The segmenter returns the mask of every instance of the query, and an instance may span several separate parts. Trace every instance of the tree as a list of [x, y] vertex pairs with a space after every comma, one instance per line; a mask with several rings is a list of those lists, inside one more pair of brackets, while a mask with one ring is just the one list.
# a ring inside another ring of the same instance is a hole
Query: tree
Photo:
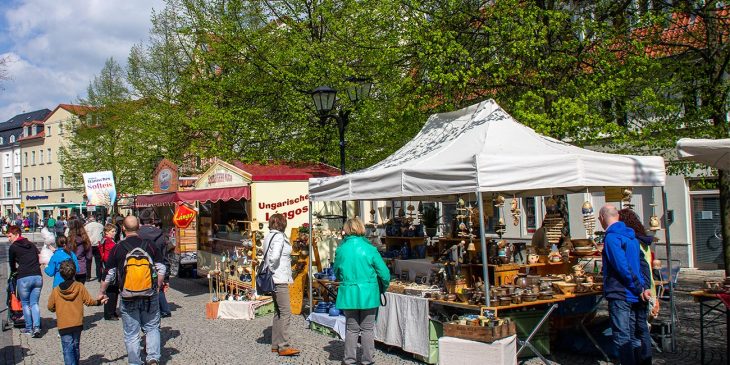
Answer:
[[134, 194], [146, 191], [151, 187], [151, 174], [155, 163], [157, 142], [154, 135], [146, 132], [148, 127], [157, 122], [144, 113], [138, 113], [145, 102], [141, 100], [131, 100], [129, 91], [125, 83], [123, 70], [117, 62], [109, 58], [100, 73], [89, 85], [87, 98], [79, 102], [89, 110], [87, 114], [71, 122], [73, 132], [60, 152], [60, 161], [64, 177], [69, 184], [78, 189], [83, 189], [82, 173], [105, 170], [113, 171], [117, 193]]

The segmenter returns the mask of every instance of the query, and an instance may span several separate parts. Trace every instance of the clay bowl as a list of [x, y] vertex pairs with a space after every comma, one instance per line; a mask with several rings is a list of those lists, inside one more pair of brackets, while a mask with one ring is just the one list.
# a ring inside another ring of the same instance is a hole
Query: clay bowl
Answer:
[[449, 301], [453, 302], [454, 301], [457, 299], [457, 295], [455, 294], [448, 294], [446, 299]]
[[512, 298], [512, 304], [521, 304], [522, 302], [522, 296], [520, 295], [513, 295]]
[[512, 301], [512, 297], [510, 296], [505, 296], [503, 297], [499, 297], [499, 305], [502, 306], [508, 306], [510, 305]]
[[589, 247], [593, 248], [594, 244], [594, 241], [590, 239], [571, 239], [571, 243], [572, 243], [574, 248]]
[[586, 278], [582, 276], [578, 276], [574, 278], [574, 282], [577, 284], [581, 284], [585, 282], [586, 282]]
[[561, 293], [568, 295], [572, 294], [576, 291], [577, 284], [571, 283], [557, 283], [557, 285]]
[[524, 302], [532, 302], [536, 301], [538, 296], [535, 294], [523, 294], [522, 298]]

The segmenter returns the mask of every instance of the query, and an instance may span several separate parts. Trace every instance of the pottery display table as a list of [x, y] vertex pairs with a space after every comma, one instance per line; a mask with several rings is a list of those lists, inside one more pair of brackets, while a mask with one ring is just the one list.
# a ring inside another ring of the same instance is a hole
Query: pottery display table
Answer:
[[726, 335], [726, 354], [730, 354], [730, 311], [724, 301], [716, 294], [708, 293], [702, 290], [690, 292], [695, 302], [699, 303], [700, 309], [700, 361], [701, 365], [705, 365], [705, 346], [704, 335], [705, 329], [715, 327], [722, 325], [722, 318], [725, 317]]
[[511, 336], [489, 343], [478, 342], [452, 337], [441, 337], [438, 341], [440, 365], [480, 364], [484, 363], [504, 365], [513, 365], [517, 364], [516, 348], [517, 346], [516, 336]]
[[344, 340], [346, 335], [346, 320], [344, 316], [331, 316], [326, 313], [312, 313], [307, 317], [307, 321], [311, 322], [327, 327], [331, 329], [338, 334], [341, 339]]

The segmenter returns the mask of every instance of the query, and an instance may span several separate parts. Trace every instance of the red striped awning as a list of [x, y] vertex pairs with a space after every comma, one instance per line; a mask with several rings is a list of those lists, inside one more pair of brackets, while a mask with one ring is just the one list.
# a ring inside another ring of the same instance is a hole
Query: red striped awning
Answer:
[[208, 189], [194, 190], [165, 193], [144, 195], [137, 195], [135, 205], [140, 207], [171, 205], [184, 202], [190, 203], [199, 202], [205, 202], [209, 201], [213, 202], [235, 200], [237, 201], [242, 199], [251, 200], [251, 191], [249, 186], [244, 186], [240, 187], [232, 187]]

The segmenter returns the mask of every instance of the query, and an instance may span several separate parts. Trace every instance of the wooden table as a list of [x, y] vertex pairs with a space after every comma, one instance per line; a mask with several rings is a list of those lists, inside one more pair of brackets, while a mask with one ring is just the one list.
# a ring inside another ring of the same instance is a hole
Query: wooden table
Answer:
[[[690, 293], [695, 302], [699, 303], [700, 307], [700, 342], [701, 346], [700, 351], [700, 364], [705, 365], [705, 353], [704, 336], [705, 328], [715, 327], [723, 324], [720, 319], [724, 313], [726, 329], [726, 357], [730, 352], [730, 312], [718, 295], [708, 293], [703, 290], [698, 290]], [[715, 314], [706, 324], [705, 322], [705, 317], [713, 314]]]

